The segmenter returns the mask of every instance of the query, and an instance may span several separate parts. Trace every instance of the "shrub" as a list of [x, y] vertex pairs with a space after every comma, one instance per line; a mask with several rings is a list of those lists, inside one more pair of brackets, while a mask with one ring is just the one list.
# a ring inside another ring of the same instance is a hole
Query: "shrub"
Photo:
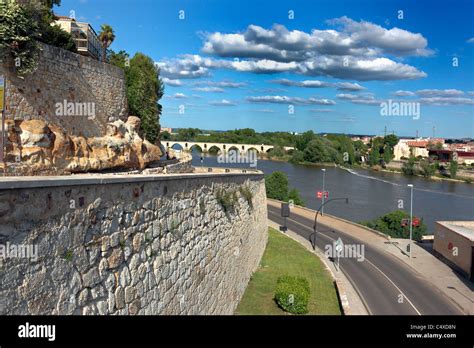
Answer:
[[436, 164], [432, 164], [428, 159], [423, 159], [425, 160], [420, 161], [421, 174], [425, 177], [431, 177], [436, 171]]
[[[410, 216], [406, 211], [397, 210], [370, 221], [361, 222], [361, 224], [390, 236], [394, 238], [409, 238], [409, 226], [402, 226], [402, 219], [409, 219]], [[420, 218], [420, 222], [418, 226], [413, 226], [412, 232], [413, 234], [413, 239], [417, 240], [421, 240], [423, 235], [427, 232], [427, 227], [424, 223], [422, 218]]]
[[415, 164], [416, 160], [415, 157], [411, 156], [408, 161], [404, 162], [402, 165], [402, 172], [406, 175], [411, 175], [409, 176], [415, 175]]
[[226, 191], [223, 189], [218, 189], [216, 192], [215, 196], [217, 200], [224, 210], [226, 212], [230, 210], [235, 204], [238, 200], [236, 191]]
[[298, 277], [286, 275], [278, 278], [276, 290], [274, 299], [279, 306], [285, 311], [295, 314], [301, 314], [308, 313], [308, 304], [310, 293], [310, 289], [308, 280], [302, 277]]
[[239, 190], [243, 197], [245, 198], [251, 208], [253, 205], [253, 201], [252, 203], [253, 198], [253, 194], [249, 186], [247, 185], [243, 185], [245, 186], [241, 186]]

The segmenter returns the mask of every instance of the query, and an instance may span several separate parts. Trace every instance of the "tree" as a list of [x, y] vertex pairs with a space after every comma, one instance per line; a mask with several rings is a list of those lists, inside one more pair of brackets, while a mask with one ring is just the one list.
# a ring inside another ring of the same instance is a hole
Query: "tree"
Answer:
[[294, 188], [290, 190], [288, 196], [288, 200], [292, 200], [295, 205], [304, 206], [304, 202], [300, 196], [298, 191]]
[[106, 54], [107, 48], [111, 45], [115, 38], [115, 35], [113, 29], [110, 25], [106, 24], [101, 25], [101, 30], [99, 33], [98, 37], [102, 44], [103, 53], [102, 56], [102, 61], [105, 62], [106, 60]]
[[318, 136], [309, 142], [304, 151], [304, 157], [305, 161], [317, 163], [317, 162], [328, 163], [341, 163], [342, 158], [336, 149], [333, 147], [334, 145], [330, 140], [320, 136]]
[[[409, 220], [410, 216], [406, 211], [397, 210], [370, 221], [362, 222], [362, 224], [376, 230], [395, 238], [409, 238], [409, 221], [408, 226], [402, 222]], [[421, 240], [422, 236], [426, 233], [427, 228], [422, 219], [420, 219], [418, 225], [412, 227], [412, 233], [413, 239], [417, 240]]]
[[399, 140], [399, 138], [395, 135], [392, 134], [385, 136], [383, 139], [384, 144], [387, 145], [393, 150], [394, 147], [398, 144]]
[[304, 152], [302, 151], [297, 150], [293, 152], [292, 156], [289, 161], [294, 164], [296, 164], [304, 162]]
[[127, 95], [130, 114], [138, 116], [141, 120], [141, 127], [145, 137], [149, 141], [153, 143], [158, 139], [160, 128], [159, 121], [159, 117], [161, 113], [161, 106], [158, 102], [163, 95], [164, 91], [163, 83], [159, 77], [159, 71], [155, 66], [153, 60], [149, 57], [141, 53], [136, 53], [134, 57], [130, 60], [130, 65], [125, 71], [127, 87]]
[[455, 178], [457, 174], [458, 166], [458, 165], [457, 161], [451, 159], [449, 167], [450, 175], [451, 178]]
[[287, 176], [284, 172], [276, 171], [271, 174], [265, 176], [266, 192], [268, 198], [270, 198], [286, 202], [292, 199], [294, 204], [303, 206], [304, 202], [301, 198], [297, 190], [293, 188], [289, 192], [289, 185]]
[[160, 139], [163, 140], [171, 140], [171, 135], [168, 131], [164, 131], [160, 133]]
[[315, 136], [314, 132], [310, 130], [311, 131], [307, 131], [300, 135], [296, 137], [296, 148], [301, 151], [304, 151], [309, 143], [315, 138]]
[[425, 177], [431, 177], [436, 171], [436, 164], [434, 164], [430, 163], [429, 159], [424, 159], [420, 161], [420, 166], [422, 175]]
[[411, 155], [408, 160], [403, 163], [402, 168], [402, 172], [406, 175], [411, 175], [409, 176], [415, 175], [415, 165], [416, 161], [414, 156]]
[[362, 142], [361, 140], [356, 140], [358, 141], [354, 141], [353, 145], [355, 150], [355, 157], [356, 161], [361, 161], [361, 159], [362, 157], [367, 158], [368, 150], [368, 149], [367, 145]]
[[266, 191], [267, 197], [275, 199], [282, 201], [288, 201], [288, 179], [285, 173], [280, 171], [276, 171], [265, 177]]
[[129, 63], [129, 55], [126, 51], [122, 50], [121, 50], [117, 53], [112, 50], [108, 50], [107, 53], [107, 61], [108, 63], [119, 67], [123, 69], [124, 71], [128, 67], [127, 60]]
[[195, 141], [196, 137], [197, 136], [202, 133], [200, 129], [196, 128], [180, 128], [178, 131], [178, 139], [181, 141]]
[[37, 23], [38, 27], [38, 36], [34, 38], [41, 42], [68, 50], [76, 53], [76, 46], [71, 34], [63, 30], [60, 26], [53, 23], [56, 19], [52, 9], [54, 5], [60, 6], [60, 0], [46, 0], [44, 1], [19, 1], [20, 6], [25, 9], [31, 21]]
[[40, 47], [36, 40], [40, 35], [38, 23], [32, 20], [28, 11], [14, 2], [9, 1], [5, 2], [3, 0], [0, 4], [0, 46], [1, 58], [7, 65], [16, 67], [17, 74], [21, 76], [28, 74], [36, 70], [38, 63]]

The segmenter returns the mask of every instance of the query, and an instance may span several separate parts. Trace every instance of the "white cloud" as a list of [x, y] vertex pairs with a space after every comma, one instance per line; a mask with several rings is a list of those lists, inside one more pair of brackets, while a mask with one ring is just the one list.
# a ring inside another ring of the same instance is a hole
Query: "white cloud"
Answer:
[[470, 43], [474, 43], [474, 37], [469, 39], [465, 42]]
[[175, 93], [173, 97], [173, 98], [178, 99], [185, 99], [188, 97], [185, 94], [181, 93]]
[[430, 97], [428, 98], [420, 98], [418, 101], [423, 104], [432, 105], [444, 106], [451, 105], [474, 105], [474, 99], [469, 98], [455, 97]]
[[[311, 76], [323, 76], [348, 80], [366, 81], [377, 80], [381, 81], [424, 78], [427, 74], [413, 66], [399, 62], [387, 57], [426, 56], [432, 54], [426, 39], [420, 34], [397, 28], [386, 29], [379, 25], [364, 21], [357, 22], [346, 17], [341, 17], [328, 22], [338, 27], [337, 29], [314, 29], [309, 32], [288, 29], [282, 25], [275, 24], [270, 30], [256, 25], [249, 25], [243, 33], [225, 33], [217, 32], [205, 34], [202, 52], [214, 56], [213, 58], [205, 58], [198, 55], [185, 55], [173, 60], [164, 60], [158, 63], [162, 76], [172, 79], [197, 78], [210, 75], [210, 69], [228, 69], [242, 72], [271, 74], [282, 72], [288, 72]], [[355, 91], [365, 89], [357, 84], [345, 85], [332, 85], [340, 90]], [[316, 83], [303, 87], [320, 87]]]
[[335, 111], [331, 109], [312, 109], [308, 111], [311, 111], [309, 112], [316, 113], [331, 113]]
[[464, 95], [464, 92], [459, 90], [453, 89], [446, 89], [442, 90], [438, 89], [425, 89], [421, 90], [417, 90], [416, 93], [417, 95], [425, 97], [446, 97], [459, 96]]
[[237, 104], [228, 100], [224, 99], [220, 100], [222, 101], [213, 101], [209, 102], [210, 105], [219, 106], [236, 106]]
[[215, 87], [196, 87], [192, 90], [203, 92], [215, 92], [220, 93], [224, 92], [224, 90], [223, 88]]
[[306, 99], [298, 97], [278, 96], [250, 96], [252, 97], [247, 97], [247, 101], [254, 103], [268, 103], [287, 104], [310, 105], [336, 105], [335, 101], [328, 99], [324, 99], [310, 98]]
[[175, 80], [164, 77], [162, 79], [165, 84], [171, 86], [176, 86], [174, 87], [182, 86], [182, 84], [180, 80], [179, 79], [175, 79]]
[[238, 88], [246, 86], [248, 84], [241, 82], [237, 82], [226, 80], [222, 80], [224, 81], [202, 81], [194, 83], [194, 86], [210, 86], [222, 88]]
[[323, 81], [315, 80], [311, 80], [297, 81], [286, 79], [276, 79], [269, 82], [286, 86], [292, 86], [310, 88], [322, 88], [331, 87], [336, 88], [339, 90], [354, 91], [358, 91], [366, 89], [366, 88], [356, 83], [342, 82], [335, 83], [331, 83]]
[[415, 93], [411, 91], [399, 90], [397, 91], [392, 93], [393, 95], [402, 97], [407, 96], [415, 96]]

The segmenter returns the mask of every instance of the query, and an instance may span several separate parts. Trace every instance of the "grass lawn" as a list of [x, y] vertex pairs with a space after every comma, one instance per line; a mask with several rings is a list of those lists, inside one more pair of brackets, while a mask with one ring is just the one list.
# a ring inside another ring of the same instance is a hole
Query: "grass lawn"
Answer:
[[310, 315], [341, 315], [335, 288], [330, 275], [318, 257], [310, 252], [297, 242], [274, 229], [269, 228], [269, 236], [267, 246], [258, 269], [254, 273], [240, 302], [235, 314], [240, 315], [291, 315], [279, 308], [273, 299], [278, 277], [286, 274], [305, 277], [310, 282], [311, 294], [308, 307]]

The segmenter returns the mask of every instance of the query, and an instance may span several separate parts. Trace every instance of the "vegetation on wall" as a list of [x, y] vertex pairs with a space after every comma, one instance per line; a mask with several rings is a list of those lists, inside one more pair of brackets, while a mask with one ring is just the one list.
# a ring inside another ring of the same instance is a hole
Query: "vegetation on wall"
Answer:
[[0, 2], [0, 49], [2, 62], [10, 66], [16, 66], [16, 70], [19, 76], [22, 76], [32, 72], [37, 68], [40, 47], [35, 38], [39, 37], [39, 28], [37, 23], [33, 21], [26, 10], [14, 2]]
[[164, 86], [162, 81], [159, 76], [159, 70], [155, 65], [151, 58], [142, 53], [136, 53], [134, 57], [130, 59], [127, 52], [122, 50], [117, 53], [112, 51], [108, 52], [107, 62], [123, 69], [125, 73], [126, 81], [128, 105], [130, 114], [137, 116], [141, 119], [141, 127], [144, 137], [150, 142], [155, 143], [158, 139], [160, 129], [159, 118], [161, 114], [162, 106], [158, 103], [164, 93]]
[[38, 65], [39, 53], [41, 48], [38, 42], [40, 42], [69, 50], [75, 52], [76, 47], [72, 39], [71, 35], [63, 30], [58, 25], [51, 25], [55, 19], [52, 9], [54, 5], [60, 6], [60, 0], [50, 0], [48, 1], [4, 1], [0, 2], [0, 50], [2, 53], [1, 59], [7, 66], [14, 67], [18, 76], [23, 76], [35, 71]]

